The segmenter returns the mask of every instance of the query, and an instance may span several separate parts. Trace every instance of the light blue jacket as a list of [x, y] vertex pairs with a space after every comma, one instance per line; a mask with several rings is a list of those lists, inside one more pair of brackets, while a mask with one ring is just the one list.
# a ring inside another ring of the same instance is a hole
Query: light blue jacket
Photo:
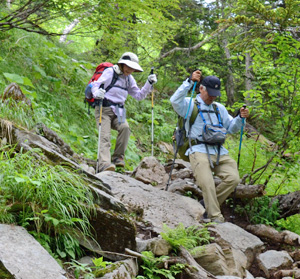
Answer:
[[[189, 82], [188, 78], [176, 91], [172, 96], [170, 100], [174, 109], [180, 116], [185, 117], [189, 106], [190, 97], [185, 97], [193, 84], [193, 81]], [[219, 109], [222, 122], [224, 128], [226, 128], [228, 133], [235, 133], [239, 131], [242, 126], [242, 118], [239, 116], [233, 118], [222, 104], [215, 102]], [[204, 125], [203, 121], [200, 115], [198, 114], [193, 125], [191, 129], [191, 138], [196, 140], [202, 141], [202, 133]], [[194, 152], [207, 153], [206, 148], [204, 144], [199, 144], [193, 146], [186, 151], [185, 155], [189, 156], [187, 155], [194, 153]], [[208, 113], [203, 112], [203, 115], [207, 124], [211, 124], [209, 117], [210, 115], [213, 124], [219, 124], [219, 121], [215, 113], [211, 113], [208, 117]], [[200, 104], [202, 110], [214, 110], [213, 105], [206, 105], [201, 98], [199, 93], [196, 97], [197, 100]], [[217, 154], [218, 150], [217, 146], [208, 145], [209, 154], [213, 155]], [[190, 118], [193, 110], [194, 105], [194, 101], [192, 100], [188, 115], [187, 117]], [[224, 155], [228, 154], [228, 150], [222, 146], [220, 151], [220, 155]], [[189, 121], [186, 121], [185, 129], [188, 133], [189, 127]]]

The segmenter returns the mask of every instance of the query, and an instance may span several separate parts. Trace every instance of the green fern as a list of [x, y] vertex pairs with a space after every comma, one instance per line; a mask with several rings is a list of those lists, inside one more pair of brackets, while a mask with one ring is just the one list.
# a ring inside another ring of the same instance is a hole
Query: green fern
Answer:
[[150, 251], [144, 251], [143, 253], [142, 251], [142, 256], [143, 264], [140, 266], [142, 267], [144, 276], [137, 276], [136, 279], [159, 279], [164, 278], [171, 279], [175, 279], [174, 275], [181, 273], [185, 266], [184, 264], [180, 264], [178, 263], [170, 266], [170, 268], [168, 269], [159, 268], [163, 263], [169, 259], [169, 257], [167, 256], [155, 257], [153, 253]]
[[197, 246], [204, 245], [202, 244], [207, 244], [214, 238], [210, 236], [209, 232], [205, 226], [204, 227], [196, 226], [191, 226], [187, 228], [185, 228], [183, 224], [179, 222], [179, 225], [174, 229], [169, 228], [165, 223], [163, 226], [163, 231], [165, 231], [161, 233], [162, 238], [166, 240], [173, 248], [175, 251], [181, 246], [185, 247], [187, 249], [191, 249]]

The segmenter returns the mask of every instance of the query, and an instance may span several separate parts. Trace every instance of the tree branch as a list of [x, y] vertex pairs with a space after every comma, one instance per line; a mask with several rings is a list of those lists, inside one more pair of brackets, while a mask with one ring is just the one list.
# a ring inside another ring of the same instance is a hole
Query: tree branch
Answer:
[[186, 48], [176, 47], [162, 55], [161, 56], [160, 58], [164, 58], [168, 56], [176, 51], [182, 51], [186, 52], [195, 50], [199, 48], [208, 42], [216, 37], [221, 33], [225, 31], [229, 26], [229, 25], [226, 26], [220, 29], [215, 32], [213, 32], [210, 36], [192, 47], [188, 48]]

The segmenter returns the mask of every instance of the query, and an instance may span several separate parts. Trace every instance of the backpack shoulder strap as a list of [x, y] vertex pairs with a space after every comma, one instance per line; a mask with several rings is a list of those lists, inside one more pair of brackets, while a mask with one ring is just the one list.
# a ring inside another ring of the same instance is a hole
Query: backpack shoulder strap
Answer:
[[113, 71], [113, 75], [112, 80], [109, 86], [105, 89], [106, 91], [106, 92], [110, 90], [114, 85], [118, 79], [118, 75], [112, 67]]
[[192, 100], [194, 101], [194, 104], [192, 114], [190, 118], [190, 126], [193, 125], [198, 114], [198, 109], [196, 103], [196, 99]]
[[212, 104], [216, 115], [219, 121], [219, 125], [220, 123], [222, 126], [222, 122], [220, 112], [218, 107], [216, 103], [214, 101], [213, 104]]
[[214, 101], [212, 104], [212, 105], [214, 109], [216, 115], [218, 116], [219, 112], [219, 110], [217, 105]]

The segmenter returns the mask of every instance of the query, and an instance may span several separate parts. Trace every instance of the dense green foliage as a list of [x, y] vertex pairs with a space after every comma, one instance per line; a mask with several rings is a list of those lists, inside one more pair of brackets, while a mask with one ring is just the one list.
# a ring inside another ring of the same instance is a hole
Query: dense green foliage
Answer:
[[264, 224], [268, 225], [275, 226], [277, 220], [280, 215], [278, 207], [278, 201], [276, 201], [272, 203], [270, 198], [266, 196], [258, 198], [256, 198], [252, 199], [246, 206], [237, 208], [236, 211], [241, 213], [245, 215], [249, 220], [251, 223], [258, 224]]

